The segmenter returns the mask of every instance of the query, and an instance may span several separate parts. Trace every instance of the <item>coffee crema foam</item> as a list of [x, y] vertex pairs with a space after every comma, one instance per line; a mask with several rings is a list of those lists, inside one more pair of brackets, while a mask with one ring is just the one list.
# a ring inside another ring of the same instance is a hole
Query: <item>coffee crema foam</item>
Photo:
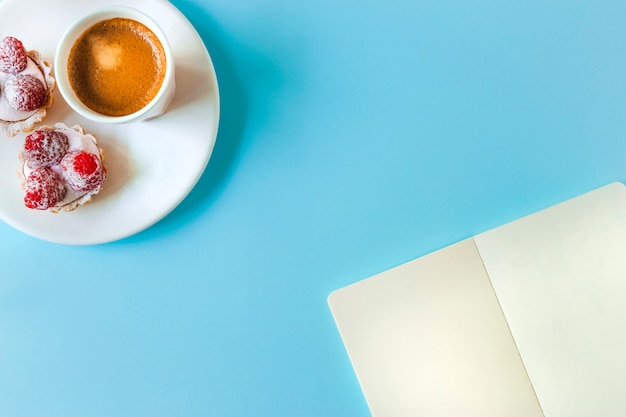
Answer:
[[163, 46], [155, 34], [142, 23], [126, 18], [112, 18], [97, 23], [85, 31], [74, 44], [69, 54], [68, 67], [68, 74], [71, 86], [78, 98], [89, 108], [99, 113], [109, 116], [124, 116], [142, 109], [156, 96], [163, 82], [166, 69], [166, 60]]

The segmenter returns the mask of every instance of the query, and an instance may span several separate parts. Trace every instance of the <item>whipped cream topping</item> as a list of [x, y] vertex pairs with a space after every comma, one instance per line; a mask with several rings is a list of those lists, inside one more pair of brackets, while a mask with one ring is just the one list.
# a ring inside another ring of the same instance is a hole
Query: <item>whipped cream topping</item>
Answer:
[[[92, 135], [83, 133], [82, 129], [78, 126], [71, 128], [61, 123], [56, 123], [54, 129], [63, 133], [67, 136], [69, 144], [68, 152], [76, 150], [80, 150], [88, 152], [95, 155], [98, 159], [102, 160], [102, 156], [101, 151], [97, 145], [96, 139]], [[72, 209], [77, 205], [85, 202], [89, 200], [91, 196], [96, 194], [101, 190], [98, 189], [86, 192], [77, 192], [66, 186], [67, 191], [64, 199], [56, 204], [55, 208], [49, 209], [52, 211], [57, 211], [66, 206], [71, 206], [75, 203]], [[25, 162], [22, 169], [22, 176], [25, 178], [34, 170]], [[61, 164], [55, 164], [49, 168], [62, 177]]]
[[[4, 86], [7, 78], [12, 75], [0, 71], [0, 119], [9, 122], [15, 122], [24, 120], [36, 113], [39, 109], [27, 112], [18, 110], [12, 107], [7, 100]], [[38, 64], [28, 55], [28, 64], [26, 69], [19, 74], [22, 75], [29, 75], [34, 77], [41, 81], [48, 91], [47, 80]]]

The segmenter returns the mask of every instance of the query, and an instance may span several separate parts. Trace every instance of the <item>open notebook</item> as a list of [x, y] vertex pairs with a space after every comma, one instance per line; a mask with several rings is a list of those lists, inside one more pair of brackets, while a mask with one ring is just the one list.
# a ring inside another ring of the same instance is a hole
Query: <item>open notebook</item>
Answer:
[[333, 292], [329, 297], [330, 307], [371, 411], [374, 417], [493, 417], [610, 417], [626, 415], [626, 189], [622, 183], [614, 183], [473, 237]]

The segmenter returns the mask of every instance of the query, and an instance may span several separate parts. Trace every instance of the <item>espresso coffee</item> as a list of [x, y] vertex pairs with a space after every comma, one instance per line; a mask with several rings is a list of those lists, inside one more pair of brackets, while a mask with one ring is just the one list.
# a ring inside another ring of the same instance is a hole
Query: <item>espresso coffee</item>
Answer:
[[155, 97], [163, 82], [166, 69], [166, 59], [163, 47], [156, 35], [147, 27], [141, 23], [127, 18], [112, 18], [95, 24], [83, 33], [74, 44], [69, 55], [68, 66], [68, 73], [70, 84], [76, 95], [86, 106], [99, 113], [109, 116], [124, 116], [135, 112], [143, 108]]

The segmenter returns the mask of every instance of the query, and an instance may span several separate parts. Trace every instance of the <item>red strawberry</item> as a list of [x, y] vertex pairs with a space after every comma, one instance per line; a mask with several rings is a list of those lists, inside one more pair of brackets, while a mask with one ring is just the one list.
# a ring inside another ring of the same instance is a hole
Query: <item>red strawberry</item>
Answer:
[[6, 36], [0, 43], [0, 71], [11, 74], [16, 74], [26, 69], [28, 62], [27, 53], [21, 41], [13, 37]]
[[65, 154], [61, 161], [61, 166], [64, 177], [70, 187], [75, 191], [79, 192], [90, 191], [98, 189], [104, 181], [106, 174], [101, 161], [99, 157], [91, 153], [85, 151], [75, 150]]
[[58, 130], [45, 130], [38, 130], [27, 136], [25, 140], [24, 146], [22, 151], [22, 155], [27, 164], [32, 168], [37, 168], [49, 166], [59, 163], [69, 148], [69, 142], [67, 136]]
[[25, 193], [24, 200], [26, 207], [33, 209], [44, 210], [53, 207], [65, 197], [66, 189], [59, 177], [50, 168], [40, 168], [31, 172], [26, 179], [24, 190]]
[[5, 85], [5, 91], [6, 97], [10, 105], [14, 108], [21, 111], [32, 111], [37, 109], [44, 104], [47, 95], [46, 88], [40, 80], [29, 75], [15, 75], [7, 78]]

